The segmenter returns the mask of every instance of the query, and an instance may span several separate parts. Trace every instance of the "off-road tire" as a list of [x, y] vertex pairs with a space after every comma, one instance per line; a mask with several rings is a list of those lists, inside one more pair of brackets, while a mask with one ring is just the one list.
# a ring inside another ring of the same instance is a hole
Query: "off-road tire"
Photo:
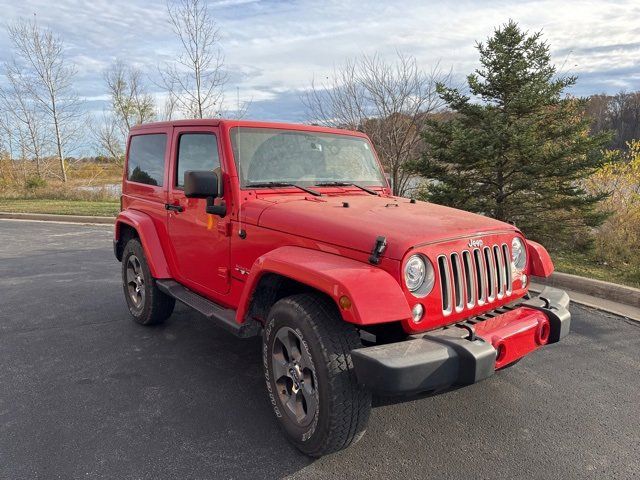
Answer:
[[[146, 258], [145, 253], [142, 246], [137, 238], [133, 238], [128, 241], [123, 250], [122, 263], [122, 271], [123, 289], [128, 308], [134, 320], [138, 323], [144, 325], [153, 325], [162, 323], [172, 314], [175, 304], [175, 299], [165, 294], [157, 287], [155, 279], [152, 276]], [[138, 260], [139, 264], [140, 276], [143, 280], [142, 290], [144, 289], [140, 303], [136, 306], [129, 289], [129, 284], [127, 276], [127, 269], [129, 268], [132, 257]]]
[[[323, 296], [315, 294], [298, 294], [279, 300], [270, 310], [263, 334], [263, 363], [268, 397], [281, 428], [292, 443], [302, 452], [313, 457], [319, 457], [345, 448], [359, 440], [365, 432], [371, 408], [371, 393], [360, 386], [357, 382], [350, 353], [352, 349], [362, 347], [359, 335], [353, 326], [344, 322], [333, 302]], [[282, 400], [276, 382], [273, 369], [273, 356], [278, 332], [292, 330], [300, 339], [315, 368], [314, 376], [317, 407], [310, 425], [302, 426], [290, 417]]]

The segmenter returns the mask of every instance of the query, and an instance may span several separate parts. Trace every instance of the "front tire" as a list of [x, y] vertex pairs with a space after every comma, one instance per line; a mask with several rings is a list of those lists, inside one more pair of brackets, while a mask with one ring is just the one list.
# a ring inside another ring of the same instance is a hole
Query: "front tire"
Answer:
[[145, 325], [161, 324], [172, 314], [176, 300], [160, 291], [150, 271], [143, 248], [138, 239], [134, 238], [128, 241], [123, 250], [122, 267], [123, 290], [129, 311], [136, 322]]
[[305, 454], [317, 457], [340, 450], [359, 440], [365, 432], [371, 408], [371, 393], [357, 383], [350, 354], [351, 350], [362, 346], [358, 333], [353, 326], [344, 322], [334, 303], [320, 295], [310, 294], [301, 294], [285, 298], [277, 302], [270, 311], [263, 335], [263, 363], [268, 396], [280, 425], [291, 442]]

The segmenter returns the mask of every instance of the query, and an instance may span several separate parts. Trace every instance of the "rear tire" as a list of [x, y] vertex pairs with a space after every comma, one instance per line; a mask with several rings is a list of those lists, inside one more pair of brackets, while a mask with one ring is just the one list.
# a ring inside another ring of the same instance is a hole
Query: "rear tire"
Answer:
[[299, 294], [282, 299], [271, 308], [263, 334], [263, 363], [268, 396], [280, 425], [291, 442], [305, 454], [317, 457], [343, 449], [359, 440], [365, 432], [371, 408], [371, 393], [358, 384], [350, 354], [351, 350], [362, 346], [358, 333], [353, 326], [344, 322], [333, 302], [320, 295], [312, 294]]
[[152, 277], [143, 248], [138, 239], [133, 238], [128, 241], [123, 250], [122, 263], [122, 275], [124, 295], [130, 312], [134, 320], [143, 325], [151, 325], [163, 323], [172, 313], [175, 305], [175, 299], [165, 294], [157, 287], [155, 279]]

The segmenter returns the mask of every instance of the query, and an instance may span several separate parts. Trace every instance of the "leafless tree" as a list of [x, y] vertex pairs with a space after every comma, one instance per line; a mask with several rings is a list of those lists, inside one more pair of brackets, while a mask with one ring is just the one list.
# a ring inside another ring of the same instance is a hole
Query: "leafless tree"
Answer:
[[[23, 160], [29, 157], [36, 161], [36, 173], [38, 177], [42, 177], [41, 165], [46, 146], [46, 127], [42, 112], [36, 100], [31, 94], [27, 86], [28, 81], [18, 65], [14, 62], [7, 62], [5, 66], [4, 73], [7, 85], [0, 88], [0, 106], [5, 113], [5, 120], [3, 124], [3, 129], [11, 144], [14, 134], [19, 133], [18, 137], [21, 141], [19, 148], [24, 153]], [[12, 150], [14, 146], [10, 144], [8, 149]]]
[[[25, 131], [24, 125], [20, 123], [12, 113], [4, 111], [0, 118], [0, 139], [2, 139], [2, 149], [6, 152], [6, 156], [10, 163], [10, 169], [8, 173], [12, 180], [17, 180], [19, 174], [26, 183], [28, 177], [26, 161], [28, 155], [26, 146], [29, 141], [28, 135]], [[6, 108], [3, 105], [2, 109]]]
[[162, 120], [169, 121], [173, 119], [177, 109], [177, 101], [176, 97], [173, 93], [169, 92], [166, 97], [164, 103], [161, 116]]
[[156, 115], [154, 97], [147, 92], [141, 71], [133, 67], [125, 65], [122, 61], [116, 61], [106, 73], [104, 77], [111, 100], [111, 109], [117, 120], [118, 125], [125, 137], [132, 126], [153, 121]]
[[7, 171], [2, 171], [2, 178], [5, 179], [11, 177], [14, 181], [17, 177], [17, 172], [14, 154], [15, 142], [15, 134], [14, 125], [15, 119], [2, 107], [3, 112], [0, 113], [0, 159], [8, 160]]
[[16, 61], [25, 72], [25, 84], [23, 85], [49, 119], [49, 123], [53, 128], [56, 153], [59, 160], [62, 180], [66, 183], [65, 152], [70, 143], [74, 140], [79, 131], [81, 113], [80, 108], [81, 104], [73, 89], [72, 83], [76, 73], [75, 68], [66, 61], [62, 39], [49, 30], [40, 28], [35, 19], [30, 21], [20, 21], [8, 27], [9, 36], [15, 50]]
[[167, 4], [170, 24], [180, 43], [181, 51], [175, 62], [165, 64], [159, 71], [162, 85], [183, 115], [189, 118], [201, 118], [217, 115], [221, 107], [226, 76], [223, 70], [223, 57], [219, 47], [220, 35], [216, 22], [209, 12], [206, 2], [202, 0], [179, 0]]
[[124, 161], [124, 153], [125, 145], [123, 139], [122, 134], [117, 121], [113, 113], [104, 111], [98, 126], [94, 131], [94, 134], [98, 149], [102, 152], [116, 164], [122, 165]]
[[105, 112], [100, 126], [96, 131], [96, 135], [99, 146], [116, 162], [121, 163], [124, 155], [124, 147], [129, 131], [132, 126], [152, 121], [156, 118], [155, 103], [153, 96], [148, 93], [144, 84], [142, 72], [134, 67], [128, 66], [123, 61], [116, 61], [105, 73], [104, 78], [110, 98], [109, 111]]
[[0, 149], [10, 161], [13, 160], [13, 150], [14, 152], [13, 141], [14, 138], [13, 131], [11, 124], [12, 124], [12, 120], [8, 112], [6, 110], [0, 113]]
[[394, 61], [386, 61], [378, 55], [360, 57], [334, 69], [333, 74], [320, 84], [312, 81], [311, 88], [302, 97], [311, 122], [362, 131], [368, 134], [374, 143], [383, 164], [390, 175], [395, 195], [403, 195], [409, 190], [411, 177], [407, 164], [421, 154], [424, 147], [420, 134], [425, 117], [441, 109], [445, 105], [436, 92], [436, 83], [448, 83], [450, 75], [442, 72], [437, 64], [429, 73], [421, 70], [413, 57], [397, 53]]

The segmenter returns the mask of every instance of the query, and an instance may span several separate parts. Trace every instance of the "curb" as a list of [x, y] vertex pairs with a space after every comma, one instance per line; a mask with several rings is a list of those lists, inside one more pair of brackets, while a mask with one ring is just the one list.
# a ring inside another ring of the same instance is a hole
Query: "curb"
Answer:
[[594, 297], [630, 306], [636, 308], [640, 308], [640, 289], [608, 282], [578, 276], [559, 272], [554, 272], [550, 277], [546, 278], [534, 277], [533, 281], [538, 284], [562, 288]]
[[48, 214], [19, 213], [0, 212], [0, 219], [27, 220], [71, 223], [92, 224], [106, 224], [113, 225], [115, 221], [115, 217], [70, 215]]
[[[640, 309], [632, 306], [603, 299], [594, 297], [586, 294], [568, 290], [563, 290], [569, 295], [571, 303], [579, 305], [628, 319], [640, 323]], [[529, 291], [536, 293], [540, 293], [546, 286], [531, 282]]]

